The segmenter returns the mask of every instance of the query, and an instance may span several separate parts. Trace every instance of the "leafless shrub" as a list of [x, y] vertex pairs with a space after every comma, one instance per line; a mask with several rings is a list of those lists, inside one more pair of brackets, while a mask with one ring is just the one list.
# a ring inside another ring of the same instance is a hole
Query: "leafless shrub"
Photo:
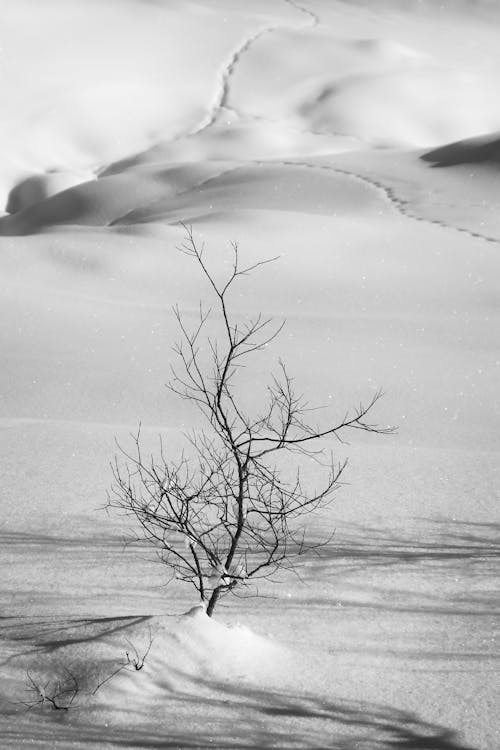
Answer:
[[103, 677], [98, 677], [96, 685], [92, 691], [92, 695], [95, 695], [102, 686], [111, 680], [120, 673], [124, 671], [138, 671], [142, 670], [144, 666], [151, 649], [153, 641], [151, 630], [149, 630], [149, 640], [144, 650], [139, 651], [135, 645], [128, 641], [131, 651], [126, 651], [124, 660], [110, 673]]
[[19, 702], [30, 710], [35, 707], [40, 707], [49, 706], [53, 709], [67, 711], [75, 704], [75, 701], [80, 692], [78, 681], [74, 674], [70, 670], [65, 670], [64, 676], [43, 682], [42, 678], [33, 674], [27, 669], [26, 676], [26, 685], [28, 693], [28, 697], [24, 700]]
[[[29, 668], [26, 672], [26, 683], [27, 697], [23, 700], [14, 702], [15, 704], [24, 706], [28, 709], [48, 707], [60, 711], [66, 711], [79, 705], [79, 698], [84, 695], [94, 696], [102, 686], [124, 671], [139, 671], [143, 669], [153, 643], [151, 632], [149, 630], [149, 639], [144, 649], [140, 650], [128, 640], [130, 650], [125, 651], [125, 657], [114, 670], [104, 676], [100, 675], [90, 680], [88, 676], [82, 677], [74, 671], [64, 668], [61, 675], [48, 677], [39, 673], [35, 673]], [[88, 685], [89, 681], [93, 684]]]
[[[219, 336], [208, 333], [208, 321], [213, 322], [212, 311], [200, 305], [195, 326], [189, 328], [178, 306], [173, 307], [181, 338], [174, 348], [177, 364], [172, 368], [171, 391], [195, 406], [204, 416], [207, 428], [187, 436], [187, 451], [176, 460], [166, 457], [162, 440], [158, 456], [144, 456], [140, 431], [133, 438], [133, 450], [127, 451], [120, 447], [121, 455], [113, 464], [114, 479], [107, 505], [135, 518], [141, 529], [139, 537], [157, 547], [161, 560], [171, 569], [173, 577], [194, 585], [209, 616], [221, 596], [263, 578], [269, 578], [282, 568], [294, 568], [299, 557], [330, 542], [331, 533], [319, 542], [308, 541], [305, 524], [307, 517], [330, 502], [339, 485], [347, 462], [336, 463], [332, 454], [326, 455], [325, 442], [354, 430], [383, 434], [393, 431], [368, 422], [368, 416], [382, 395], [379, 391], [365, 404], [347, 413], [335, 423], [320, 428], [312, 420], [314, 411], [296, 389], [283, 361], [271, 378], [260, 413], [248, 414], [236, 385], [238, 372], [252, 356], [268, 347], [284, 328], [260, 314], [246, 322], [239, 322], [229, 309], [229, 298], [235, 283], [275, 258], [242, 267], [237, 244], [232, 244], [233, 262], [230, 273], [218, 284], [206, 263], [203, 245], [199, 248], [191, 229], [186, 228], [186, 239], [180, 250], [194, 260], [209, 285], [222, 328]], [[299, 464], [303, 457], [316, 460], [324, 481], [316, 490], [305, 486]], [[292, 475], [281, 458], [292, 455], [296, 457]]]

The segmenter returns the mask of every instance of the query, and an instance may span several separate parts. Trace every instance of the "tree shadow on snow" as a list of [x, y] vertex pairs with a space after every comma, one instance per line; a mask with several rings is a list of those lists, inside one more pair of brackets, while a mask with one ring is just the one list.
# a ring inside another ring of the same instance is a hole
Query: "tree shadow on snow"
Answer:
[[0, 661], [0, 666], [5, 666], [11, 663], [23, 664], [26, 659], [47, 657], [66, 648], [82, 646], [93, 643], [103, 643], [122, 631], [127, 631], [131, 628], [144, 624], [151, 620], [151, 616], [138, 616], [133, 616], [74, 618], [47, 617], [43, 618], [30, 618], [18, 617], [2, 618], [0, 625], [0, 642], [8, 642], [18, 645], [15, 650]]
[[[484, 591], [484, 584], [489, 580], [494, 584], [500, 574], [500, 524], [416, 519], [413, 533], [353, 524], [344, 528], [328, 547], [322, 548], [320, 555], [306, 564], [300, 574], [306, 584], [312, 584], [318, 580], [337, 580], [359, 574], [372, 576], [371, 585], [375, 574], [381, 573], [380, 581], [386, 586], [384, 600], [359, 601], [351, 600], [345, 604], [401, 612], [476, 615], [499, 615], [497, 591]], [[418, 592], [393, 591], [399, 596], [387, 597], [389, 574], [400, 575], [411, 570], [413, 575], [421, 573], [421, 580], [426, 581], [427, 589], [418, 602]], [[459, 582], [454, 595], [440, 585], [442, 580]], [[308, 603], [321, 604], [321, 599], [307, 599]], [[371, 592], [376, 592], [376, 583], [370, 586]], [[476, 581], [481, 587], [474, 587]]]
[[50, 747], [54, 741], [70, 743], [72, 747], [113, 747], [155, 749], [167, 748], [257, 750], [276, 748], [324, 750], [475, 750], [472, 746], [462, 744], [454, 730], [424, 721], [414, 714], [387, 706], [353, 701], [327, 700], [315, 697], [196, 678], [190, 691], [166, 691], [161, 720], [132, 723], [128, 726], [118, 725], [111, 727], [94, 723], [73, 725], [44, 720], [36, 723], [17, 722], [15, 727], [2, 727], [4, 740], [13, 743], [17, 740], [36, 741], [39, 748]]
[[490, 562], [500, 563], [500, 523], [469, 523], [439, 520], [431, 522], [425, 520], [418, 536], [405, 534], [400, 531], [352, 524], [342, 539], [335, 539], [330, 546], [322, 549], [321, 560], [332, 560], [345, 561], [348, 569], [363, 569], [373, 566], [391, 566], [409, 562], [437, 562], [444, 566], [452, 566], [457, 562], [467, 562], [468, 568]]
[[[78, 707], [66, 712], [42, 710], [8, 712], [6, 705], [0, 711], [0, 732], [4, 747], [16, 747], [23, 743], [49, 749], [56, 744], [74, 748], [141, 748], [153, 750], [162, 748], [260, 750], [267, 748], [305, 748], [312, 750], [475, 750], [461, 743], [454, 730], [423, 720], [413, 713], [385, 705], [321, 696], [296, 690], [278, 690], [246, 683], [200, 676], [169, 666], [166, 675], [158, 670], [155, 677], [159, 690], [154, 699], [134, 700], [134, 690], [122, 692], [123, 705], [99, 704], [93, 707]], [[148, 625], [149, 617], [120, 617], [33, 621], [18, 633], [18, 642], [24, 639], [33, 646], [35, 640], [40, 653], [47, 654], [73, 646], [113, 637], [116, 633]], [[5, 623], [5, 629], [16, 627], [15, 623]], [[9, 686], [4, 682], [5, 697]], [[133, 681], [134, 673], [126, 678]]]

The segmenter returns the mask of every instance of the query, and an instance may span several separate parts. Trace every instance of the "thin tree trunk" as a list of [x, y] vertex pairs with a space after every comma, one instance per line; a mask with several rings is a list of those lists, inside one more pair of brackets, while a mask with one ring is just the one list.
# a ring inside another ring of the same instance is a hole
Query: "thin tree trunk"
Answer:
[[216, 604], [219, 598], [220, 594], [220, 588], [216, 588], [212, 593], [207, 606], [206, 613], [209, 617], [211, 617]]

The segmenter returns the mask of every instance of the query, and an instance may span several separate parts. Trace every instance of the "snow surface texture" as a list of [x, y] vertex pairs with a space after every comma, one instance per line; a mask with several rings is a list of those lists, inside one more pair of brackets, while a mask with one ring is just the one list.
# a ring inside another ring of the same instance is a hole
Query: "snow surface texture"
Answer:
[[[0, 30], [0, 257], [2, 344], [0, 427], [2, 439], [0, 745], [4, 748], [168, 747], [495, 750], [500, 747], [498, 649], [500, 282], [499, 155], [500, 9], [495, 1], [367, 0], [205, 0], [3, 0]], [[145, 442], [155, 448], [159, 430], [174, 455], [182, 445], [182, 430], [196, 425], [196, 416], [163, 387], [169, 375], [170, 347], [177, 337], [171, 305], [193, 313], [208, 289], [176, 247], [184, 236], [178, 222], [192, 223], [216, 273], [227, 267], [229, 242], [236, 239], [249, 262], [278, 254], [281, 260], [247, 279], [231, 303], [238, 317], [262, 312], [288, 321], [282, 335], [240, 380], [251, 404], [256, 404], [279, 356], [314, 403], [328, 403], [337, 416], [381, 386], [387, 395], [378, 407], [377, 420], [399, 426], [398, 435], [376, 439], [364, 435], [335, 450], [350, 457], [349, 481], [328, 513], [311, 521], [310, 535], [336, 529], [333, 546], [294, 577], [261, 588], [262, 599], [225, 600], [214, 622], [193, 607], [192, 590], [165, 585], [166, 575], [142, 547], [123, 547], [124, 520], [102, 513], [116, 435], [123, 443], [141, 420]], [[27, 670], [39, 685], [78, 678], [79, 693], [70, 712], [38, 706], [27, 712]], [[140, 671], [126, 661], [126, 652], [147, 657]], [[92, 688], [118, 669], [94, 696]]]

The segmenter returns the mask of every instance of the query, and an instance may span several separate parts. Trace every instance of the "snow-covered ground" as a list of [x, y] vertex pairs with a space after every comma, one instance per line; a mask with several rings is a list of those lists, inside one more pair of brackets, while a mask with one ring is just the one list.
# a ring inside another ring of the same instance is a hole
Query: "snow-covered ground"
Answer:
[[[2, 363], [0, 370], [1, 493], [0, 742], [1, 748], [335, 748], [345, 750], [496, 750], [500, 746], [499, 697], [500, 222], [498, 212], [500, 188], [500, 6], [492, 0], [251, 0], [3, 0], [0, 29], [0, 304]], [[177, 332], [171, 306], [194, 312], [208, 291], [190, 261], [176, 249], [184, 234], [180, 221], [192, 225], [216, 272], [228, 265], [230, 240], [238, 240], [244, 259], [281, 258], [242, 283], [232, 309], [243, 318], [259, 311], [288, 321], [282, 335], [240, 380], [249, 401], [257, 404], [272, 364], [282, 357], [302, 390], [337, 416], [383, 387], [376, 418], [400, 429], [392, 436], [354, 435], [351, 445], [334, 445], [340, 459], [349, 456], [348, 482], [326, 514], [310, 521], [312, 539], [325, 528], [337, 530], [331, 547], [280, 584], [262, 586], [262, 598], [225, 599], [212, 620], [196, 609], [195, 591], [166, 583], [166, 571], [141, 547], [123, 546], [124, 521], [103, 511], [115, 446], [141, 423], [145, 442], [154, 446], [159, 432], [174, 455], [197, 417], [165, 387]], [[27, 672], [46, 689], [75, 675], [81, 690], [70, 712], [27, 706]], [[147, 655], [143, 670], [126, 663], [125, 652]], [[91, 687], [125, 664], [93, 697]]]

